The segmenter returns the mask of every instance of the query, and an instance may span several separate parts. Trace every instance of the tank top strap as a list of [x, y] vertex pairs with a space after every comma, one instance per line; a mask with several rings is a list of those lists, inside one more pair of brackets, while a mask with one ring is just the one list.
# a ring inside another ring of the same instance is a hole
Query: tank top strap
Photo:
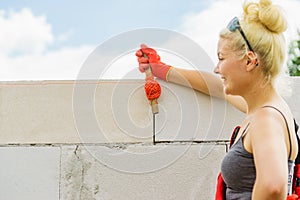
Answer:
[[241, 135], [242, 138], [246, 135], [248, 127], [249, 127], [250, 123], [251, 122], [249, 122], [244, 129]]
[[287, 128], [289, 139], [290, 149], [289, 154], [289, 158], [288, 156], [289, 160], [291, 158], [292, 148], [291, 137], [289, 127], [286, 119], [284, 115], [280, 110], [273, 106], [268, 106], [268, 105], [266, 106], [261, 107], [264, 108], [272, 108], [279, 112], [283, 118], [285, 122]]

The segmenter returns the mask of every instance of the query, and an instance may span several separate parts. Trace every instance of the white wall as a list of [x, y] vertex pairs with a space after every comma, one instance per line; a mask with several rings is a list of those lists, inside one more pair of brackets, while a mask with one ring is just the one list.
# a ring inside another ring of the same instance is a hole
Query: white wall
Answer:
[[[143, 90], [144, 81], [128, 80], [120, 81], [46, 81], [32, 82], [0, 82], [0, 156], [1, 160], [0, 171], [0, 199], [51, 199], [55, 200], [78, 199], [181, 199], [213, 199], [215, 188], [216, 178], [221, 160], [225, 153], [228, 139], [234, 126], [239, 124], [244, 116], [231, 106], [218, 99], [213, 99], [187, 88], [167, 83], [161, 82], [162, 94], [159, 100], [159, 114], [153, 119], [150, 107]], [[300, 84], [300, 78], [286, 79], [289, 84], [289, 89], [281, 89], [284, 95], [292, 109], [296, 119], [300, 122], [300, 109], [297, 104], [300, 100], [299, 88]], [[156, 144], [153, 143], [153, 126], [155, 128]]]

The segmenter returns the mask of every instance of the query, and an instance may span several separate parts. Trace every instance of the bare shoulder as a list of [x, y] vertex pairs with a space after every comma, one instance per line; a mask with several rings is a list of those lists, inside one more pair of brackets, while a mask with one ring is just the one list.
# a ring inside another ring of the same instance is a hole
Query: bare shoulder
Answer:
[[276, 135], [283, 137], [284, 136], [285, 124], [284, 118], [282, 116], [278, 111], [272, 108], [266, 107], [264, 107], [259, 109], [255, 112], [251, 118], [251, 127], [253, 134], [251, 135], [258, 135], [262, 137], [273, 137]]
[[253, 120], [258, 127], [259, 128], [269, 128], [273, 129], [276, 127], [282, 127], [285, 131], [283, 132], [289, 131], [293, 132], [294, 128], [294, 123], [292, 114], [290, 110], [287, 105], [283, 105], [285, 106], [266, 106], [262, 107], [256, 111], [253, 115]]
[[284, 107], [279, 108], [273, 107], [264, 107], [257, 110], [253, 115], [251, 119], [251, 141], [252, 145], [255, 144], [261, 144], [265, 143], [274, 142], [274, 144], [278, 144], [284, 141], [287, 152], [290, 152], [290, 146], [292, 143], [292, 158], [294, 158], [297, 153], [297, 141], [296, 136], [294, 132], [294, 127], [293, 118], [290, 112], [290, 110]]

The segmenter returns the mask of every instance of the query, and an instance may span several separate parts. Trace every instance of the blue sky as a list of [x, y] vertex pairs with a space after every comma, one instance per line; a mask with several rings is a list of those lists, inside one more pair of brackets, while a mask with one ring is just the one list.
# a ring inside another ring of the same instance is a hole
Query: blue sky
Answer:
[[[200, 45], [214, 62], [217, 60], [216, 51], [219, 30], [226, 26], [230, 19], [241, 14], [243, 0], [188, 0], [182, 1], [166, 0], [162, 1], [156, 0], [112, 0], [108, 1], [98, 0], [38, 0], [12, 0], [6, 1], [2, 0], [0, 4], [0, 81], [21, 80], [62, 80], [76, 79], [83, 64], [96, 47], [115, 36], [128, 31], [151, 27], [175, 31], [188, 37]], [[295, 38], [296, 33], [300, 28], [299, 14], [300, 6], [300, 0], [272, 0], [284, 8], [288, 20], [289, 28], [286, 34], [288, 41]], [[136, 71], [134, 78], [145, 78], [136, 70], [137, 66], [135, 55], [131, 54], [121, 58], [116, 62], [110, 71], [104, 78], [118, 79], [130, 71]], [[162, 57], [164, 62], [181, 67], [186, 67], [187, 63], [173, 56], [163, 55], [162, 51]], [[200, 67], [200, 69], [212, 71], [213, 66]]]
[[205, 0], [188, 0], [182, 1], [166, 0], [162, 1], [158, 0], [104, 0], [54, 0], [26, 0], [22, 1], [18, 0], [1, 1], [1, 8], [5, 10], [12, 10], [17, 12], [24, 8], [29, 8], [35, 16], [45, 15], [48, 23], [52, 25], [53, 35], [58, 36], [65, 33], [69, 34], [68, 39], [59, 44], [54, 44], [54, 47], [63, 45], [74, 46], [85, 44], [99, 44], [113, 36], [122, 32], [138, 28], [149, 27], [156, 27], [176, 30], [184, 15], [191, 12], [199, 12], [208, 7], [211, 1]]

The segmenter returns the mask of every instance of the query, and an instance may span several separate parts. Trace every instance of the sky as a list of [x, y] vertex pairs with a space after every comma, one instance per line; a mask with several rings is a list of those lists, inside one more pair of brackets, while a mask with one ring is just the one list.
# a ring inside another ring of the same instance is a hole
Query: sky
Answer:
[[[147, 28], [156, 28], [174, 31], [189, 37], [204, 49], [215, 64], [216, 60], [216, 49], [218, 38], [218, 32], [227, 25], [231, 18], [241, 14], [243, 0], [188, 0], [182, 1], [166, 0], [162, 1], [156, 0], [149, 1], [141, 0], [112, 0], [108, 1], [98, 0], [53, 0], [49, 1], [43, 0], [12, 0], [8, 1], [0, 0], [0, 81], [23, 80], [72, 80], [77, 79], [83, 65], [95, 49], [116, 36], [129, 31]], [[286, 35], [288, 42], [296, 37], [297, 29], [300, 29], [300, 22], [294, 19], [299, 19], [300, 0], [273, 0], [283, 8], [288, 20], [289, 28]], [[100, 78], [116, 79], [121, 78], [128, 72], [137, 69], [137, 64], [133, 51], [114, 60], [110, 70]], [[167, 61], [173, 64], [187, 66], [187, 62], [165, 55]], [[135, 78], [141, 78], [145, 77], [136, 71]]]

